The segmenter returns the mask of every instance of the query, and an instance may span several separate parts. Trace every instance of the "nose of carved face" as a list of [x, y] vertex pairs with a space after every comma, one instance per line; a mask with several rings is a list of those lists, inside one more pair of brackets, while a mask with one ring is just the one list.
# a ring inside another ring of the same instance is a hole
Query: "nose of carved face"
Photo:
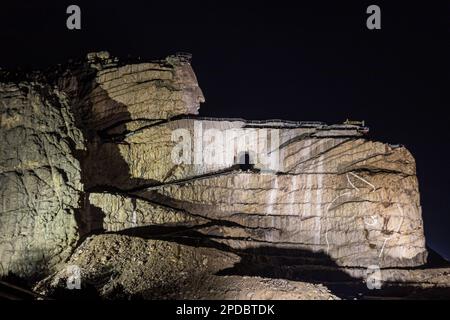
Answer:
[[200, 104], [205, 102], [205, 98], [202, 91], [198, 85], [194, 86], [184, 88], [184, 97], [183, 99], [186, 103], [188, 107], [191, 112], [197, 113], [200, 108]]
[[197, 90], [198, 92], [197, 100], [198, 104], [203, 103], [205, 102], [205, 98], [202, 91], [200, 87], [196, 87], [199, 89]]

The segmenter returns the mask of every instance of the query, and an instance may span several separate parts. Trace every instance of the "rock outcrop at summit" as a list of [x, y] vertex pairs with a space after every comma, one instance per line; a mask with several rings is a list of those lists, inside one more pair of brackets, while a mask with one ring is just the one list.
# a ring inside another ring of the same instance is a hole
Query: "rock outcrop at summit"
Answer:
[[239, 254], [243, 252], [311, 260], [315, 263], [354, 267], [396, 267], [419, 266], [427, 261], [415, 160], [406, 148], [368, 140], [364, 135], [366, 129], [355, 125], [328, 125], [316, 122], [264, 121], [248, 121], [240, 119], [203, 119], [195, 116], [204, 98], [188, 59], [182, 56], [171, 56], [164, 60], [145, 63], [122, 64], [105, 53], [89, 54], [87, 62], [49, 73], [27, 78], [18, 83], [6, 78], [1, 85], [1, 125], [0, 176], [2, 201], [0, 246], [2, 274], [30, 275], [37, 272], [40, 264], [50, 269], [67, 258], [79, 240], [92, 233], [104, 232], [158, 239], [170, 239], [171, 235], [207, 239], [217, 247]]
[[204, 102], [203, 93], [198, 85], [196, 77], [189, 63], [176, 57], [169, 57], [165, 60], [146, 63], [130, 64], [121, 65], [117, 59], [111, 58], [107, 52], [89, 53], [87, 63], [78, 68], [72, 68], [65, 71], [57, 80], [57, 86], [71, 98], [72, 110], [79, 118], [84, 130], [89, 130], [98, 133], [111, 127], [120, 124], [128, 125], [142, 121], [167, 119], [178, 115], [197, 114], [201, 102]]

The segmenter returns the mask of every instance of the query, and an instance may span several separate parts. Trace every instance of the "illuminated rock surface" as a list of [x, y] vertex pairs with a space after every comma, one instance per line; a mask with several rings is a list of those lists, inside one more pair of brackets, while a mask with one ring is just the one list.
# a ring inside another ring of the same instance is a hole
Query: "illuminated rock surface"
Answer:
[[[374, 265], [383, 268], [422, 266], [427, 260], [419, 191], [414, 158], [405, 147], [367, 140], [365, 136], [366, 128], [355, 125], [328, 125], [316, 122], [264, 121], [248, 121], [240, 119], [213, 119], [197, 117], [199, 105], [205, 100], [187, 56], [175, 56], [147, 63], [122, 63], [105, 52], [88, 55], [88, 61], [41, 73], [22, 74], [4, 73], [0, 89], [1, 113], [0, 186], [2, 201], [0, 212], [0, 271], [2, 275], [39, 276], [57, 272], [38, 286], [43, 293], [61, 286], [63, 267], [70, 262], [85, 268], [87, 277], [98, 277], [92, 270], [105, 263], [103, 254], [115, 259], [110, 268], [127, 282], [116, 280], [95, 287], [102, 297], [115, 297], [118, 291], [127, 296], [151, 298], [150, 287], [136, 287], [133, 282], [155, 271], [159, 278], [149, 283], [155, 286], [182, 281], [171, 277], [173, 273], [185, 272], [187, 281], [198, 281], [198, 272], [220, 288], [224, 280], [215, 274], [227, 269], [234, 270], [223, 274], [229, 281], [249, 289], [200, 297], [250, 298], [252, 287], [255, 297], [264, 298], [263, 291], [271, 292], [273, 286], [261, 278], [243, 279], [238, 276], [267, 276], [303, 280], [291, 275], [311, 267], [342, 269], [346, 276], [363, 277], [353, 273]], [[136, 246], [146, 248], [136, 266], [130, 254], [122, 257], [98, 248], [110, 245], [120, 251]], [[292, 293], [272, 293], [275, 298], [304, 298], [300, 292], [303, 284], [286, 282], [282, 286], [293, 286]], [[203, 255], [212, 260], [219, 254], [225, 262], [203, 268], [192, 261]], [[320, 287], [310, 287], [321, 298], [334, 298]], [[189, 153], [178, 147], [189, 138]], [[268, 274], [265, 269], [273, 265], [279, 274]], [[161, 289], [161, 296], [171, 297], [170, 290]], [[83, 243], [68, 260], [78, 243]], [[109, 233], [103, 237], [91, 233]], [[174, 160], [182, 154], [184, 161]], [[251, 273], [241, 273], [246, 267]]]
[[1, 197], [0, 220], [0, 274], [12, 273], [27, 276], [42, 272], [47, 272], [48, 268], [68, 257], [79, 238], [77, 228], [76, 215], [83, 190], [79, 162], [74, 156], [74, 151], [84, 149], [84, 140], [80, 130], [76, 128], [74, 120], [64, 95], [60, 91], [38, 81], [31, 82], [6, 83], [0, 84], [0, 193]]

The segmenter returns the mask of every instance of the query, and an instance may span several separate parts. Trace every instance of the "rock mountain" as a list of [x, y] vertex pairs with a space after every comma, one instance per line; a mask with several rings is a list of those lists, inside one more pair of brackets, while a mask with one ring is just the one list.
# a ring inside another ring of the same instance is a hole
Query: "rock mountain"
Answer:
[[[0, 87], [0, 231], [0, 274], [18, 276], [35, 281], [48, 276], [35, 287], [42, 293], [54, 294], [67, 277], [67, 264], [79, 265], [84, 280], [102, 297], [133, 297], [218, 298], [335, 298], [325, 287], [310, 285], [310, 296], [302, 296], [302, 280], [308, 277], [325, 284], [323, 277], [361, 279], [369, 266], [381, 268], [384, 278], [393, 283], [424, 284], [421, 271], [401, 273], [401, 269], [425, 266], [427, 260], [419, 191], [414, 158], [406, 148], [368, 140], [367, 128], [352, 124], [330, 125], [321, 122], [257, 121], [197, 117], [200, 104], [205, 101], [187, 54], [176, 55], [152, 62], [122, 62], [105, 52], [90, 53], [84, 61], [40, 72], [2, 72]], [[432, 287], [449, 283], [447, 269], [437, 268], [427, 282]], [[236, 292], [223, 293], [228, 282], [236, 284]], [[198, 285], [197, 293], [185, 289]], [[270, 278], [282, 278], [279, 286]], [[215, 282], [215, 290], [204, 286]], [[113, 280], [99, 280], [106, 274]], [[144, 284], [138, 280], [143, 277], [149, 280]]]

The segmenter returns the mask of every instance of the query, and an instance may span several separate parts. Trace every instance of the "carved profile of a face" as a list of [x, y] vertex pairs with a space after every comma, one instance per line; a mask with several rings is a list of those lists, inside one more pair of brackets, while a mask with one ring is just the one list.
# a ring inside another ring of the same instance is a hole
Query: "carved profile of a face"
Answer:
[[182, 100], [186, 103], [186, 107], [189, 112], [193, 114], [197, 114], [200, 107], [200, 104], [205, 102], [205, 98], [201, 89], [199, 86], [196, 76], [190, 64], [188, 63], [184, 63], [175, 67], [175, 78], [180, 90], [183, 92]]

